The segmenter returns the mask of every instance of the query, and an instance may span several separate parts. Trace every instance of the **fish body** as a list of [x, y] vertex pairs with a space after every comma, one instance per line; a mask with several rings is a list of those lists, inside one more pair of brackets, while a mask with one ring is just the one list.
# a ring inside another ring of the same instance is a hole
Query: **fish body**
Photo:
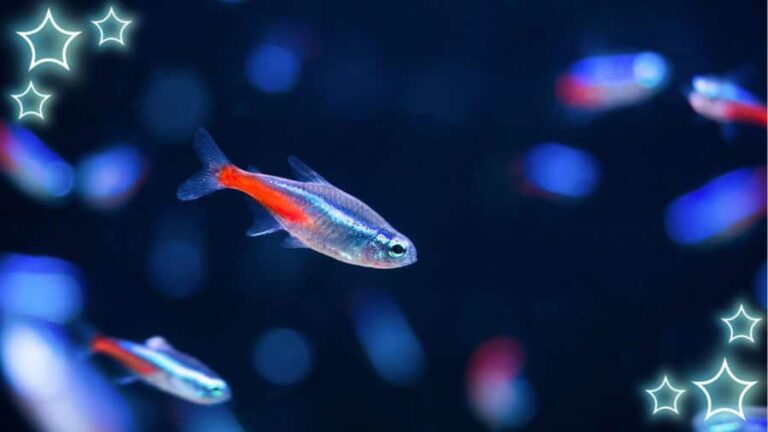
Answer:
[[101, 336], [95, 336], [90, 344], [92, 352], [106, 356], [116, 361], [133, 373], [135, 377], [154, 387], [184, 399], [198, 404], [209, 405], [225, 402], [231, 397], [231, 392], [226, 382], [199, 361], [187, 355], [177, 351], [160, 337], [154, 337], [141, 344], [129, 341]]
[[402, 267], [417, 261], [416, 249], [408, 238], [398, 232], [377, 213], [363, 202], [334, 186], [302, 162], [295, 158], [288, 159], [300, 180], [294, 180], [243, 170], [230, 163], [216, 145], [208, 133], [201, 129], [197, 133], [195, 139], [196, 151], [204, 165], [204, 169], [181, 186], [177, 194], [180, 200], [192, 200], [218, 189], [233, 189], [245, 193], [258, 203], [268, 213], [256, 217], [254, 225], [247, 233], [251, 236], [258, 236], [285, 229], [291, 236], [286, 244], [290, 247], [306, 247], [349, 264], [382, 269]]
[[746, 90], [740, 87], [733, 82], [725, 79], [709, 76], [697, 76], [692, 79], [692, 88], [688, 95], [688, 101], [693, 110], [704, 117], [722, 123], [747, 123], [765, 127], [768, 126], [768, 112], [765, 105], [756, 97]]

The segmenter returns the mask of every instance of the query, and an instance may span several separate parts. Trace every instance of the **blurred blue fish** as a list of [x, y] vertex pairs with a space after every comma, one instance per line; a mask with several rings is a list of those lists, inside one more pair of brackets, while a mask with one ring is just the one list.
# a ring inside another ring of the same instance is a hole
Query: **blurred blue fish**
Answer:
[[573, 108], [585, 110], [603, 110], [617, 108], [633, 104], [647, 99], [663, 89], [668, 79], [668, 66], [666, 61], [660, 54], [652, 52], [640, 52], [625, 54], [587, 57], [573, 64], [568, 71], [559, 77], [556, 86], [556, 93], [560, 101], [565, 105]]
[[154, 387], [194, 403], [206, 405], [219, 404], [227, 401], [232, 396], [227, 383], [196, 359], [177, 351], [161, 337], [152, 337], [143, 344], [96, 335], [91, 342], [91, 350], [95, 353], [107, 356], [115, 360], [134, 373], [136, 378], [140, 379]]
[[13, 126], [9, 128], [0, 122], [0, 168], [21, 191], [39, 201], [50, 202], [59, 200], [70, 194], [74, 185], [74, 171], [71, 165], [49, 147], [32, 132], [20, 126]]
[[739, 86], [733, 80], [711, 76], [697, 76], [692, 79], [692, 88], [688, 95], [688, 101], [693, 110], [702, 116], [720, 123], [744, 123], [768, 127], [768, 112], [765, 105], [755, 96], [745, 89]]

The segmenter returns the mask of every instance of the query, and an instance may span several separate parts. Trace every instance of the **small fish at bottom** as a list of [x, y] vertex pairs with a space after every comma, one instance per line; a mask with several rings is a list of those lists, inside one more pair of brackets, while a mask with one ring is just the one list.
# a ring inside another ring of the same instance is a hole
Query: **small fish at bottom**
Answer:
[[227, 383], [198, 360], [179, 352], [161, 337], [157, 336], [150, 338], [143, 344], [98, 335], [92, 339], [90, 348], [93, 353], [103, 355], [116, 361], [129, 370], [137, 378], [161, 390], [197, 404], [208, 405], [223, 403], [230, 399], [232, 393]]

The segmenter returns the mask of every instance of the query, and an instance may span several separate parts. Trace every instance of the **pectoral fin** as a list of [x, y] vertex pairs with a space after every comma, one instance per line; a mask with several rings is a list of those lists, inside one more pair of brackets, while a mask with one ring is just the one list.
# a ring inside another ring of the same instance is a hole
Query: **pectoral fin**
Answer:
[[300, 240], [298, 238], [291, 236], [287, 237], [286, 237], [282, 244], [284, 248], [296, 249], [303, 248], [308, 248], [308, 246]]
[[113, 379], [114, 384], [117, 385], [129, 385], [134, 383], [138, 380], [138, 376], [133, 374], [132, 374]]

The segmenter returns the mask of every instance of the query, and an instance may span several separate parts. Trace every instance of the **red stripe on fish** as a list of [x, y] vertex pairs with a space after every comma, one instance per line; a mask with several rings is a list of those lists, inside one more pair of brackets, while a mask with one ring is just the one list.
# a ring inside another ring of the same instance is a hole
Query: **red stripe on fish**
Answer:
[[269, 186], [256, 175], [244, 171], [239, 169], [233, 165], [229, 165], [222, 168], [218, 174], [218, 179], [222, 186], [242, 191], [250, 196], [270, 211], [289, 221], [294, 223], [307, 221], [308, 217], [302, 208], [298, 205], [289, 197], [283, 193]]
[[156, 368], [150, 363], [140, 358], [121, 347], [117, 340], [101, 336], [95, 336], [91, 343], [91, 350], [95, 353], [105, 355], [116, 360], [131, 370], [140, 375], [147, 375], [156, 371]]
[[765, 127], [768, 126], [768, 112], [765, 106], [755, 105], [739, 104], [733, 103], [735, 104], [729, 104], [727, 112], [729, 118], [735, 121], [750, 123]]

